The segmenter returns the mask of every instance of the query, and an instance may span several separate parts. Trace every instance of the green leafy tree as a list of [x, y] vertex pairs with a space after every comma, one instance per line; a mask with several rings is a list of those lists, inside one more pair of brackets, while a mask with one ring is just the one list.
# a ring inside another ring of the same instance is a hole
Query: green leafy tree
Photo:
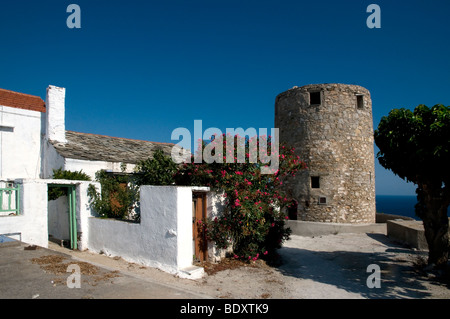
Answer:
[[375, 133], [375, 141], [380, 151], [377, 156], [380, 163], [383, 167], [390, 170], [403, 179], [417, 185], [417, 197], [418, 203], [415, 208], [417, 216], [423, 220], [425, 234], [429, 249], [428, 264], [433, 264], [440, 268], [447, 265], [449, 250], [448, 220], [447, 212], [450, 201], [450, 106], [436, 105], [430, 108], [424, 105], [418, 105], [414, 111], [406, 109], [392, 109], [388, 116], [383, 117]]

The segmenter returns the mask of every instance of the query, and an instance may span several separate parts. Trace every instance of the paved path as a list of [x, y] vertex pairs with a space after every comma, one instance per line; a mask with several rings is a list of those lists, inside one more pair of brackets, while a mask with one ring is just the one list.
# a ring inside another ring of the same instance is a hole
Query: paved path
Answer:
[[[364, 298], [376, 299], [381, 298], [449, 298], [449, 290], [443, 285], [433, 285], [415, 272], [413, 265], [414, 259], [423, 254], [396, 244], [381, 234], [340, 234], [314, 237], [306, 237], [292, 236], [291, 240], [286, 242], [280, 252], [283, 259], [283, 265], [279, 268], [283, 275], [291, 277], [290, 284], [293, 298], [345, 299]], [[379, 269], [380, 287], [369, 288], [367, 284], [368, 277], [373, 274], [373, 271], [368, 272], [368, 265], [377, 265]]]
[[118, 272], [114, 269], [88, 261], [97, 270], [95, 274], [81, 274], [81, 288], [68, 288], [67, 279], [72, 273], [56, 274], [43, 268], [46, 264], [40, 265], [32, 261], [48, 255], [55, 256], [62, 256], [61, 263], [52, 265], [54, 269], [62, 265], [62, 270], [66, 269], [66, 265], [79, 263], [80, 259], [61, 252], [38, 247], [36, 250], [24, 250], [29, 245], [16, 243], [16, 245], [0, 245], [0, 299], [92, 299], [129, 299], [191, 299], [208, 298], [208, 296], [160, 282], [134, 275], [130, 272], [122, 271]]
[[[104, 299], [190, 299], [216, 298], [259, 299], [263, 295], [281, 299], [303, 299], [406, 298], [450, 298], [450, 290], [444, 285], [435, 283], [414, 272], [413, 261], [421, 254], [390, 241], [384, 234], [340, 234], [338, 235], [319, 236], [314, 238], [294, 236], [279, 251], [283, 259], [283, 264], [277, 268], [256, 268], [246, 267], [220, 272], [203, 280], [193, 282], [186, 279], [180, 279], [156, 269], [142, 267], [136, 264], [128, 263], [122, 259], [86, 252], [72, 251], [50, 244], [50, 249], [25, 250], [26, 244], [11, 246], [0, 244], [0, 299], [15, 298], [31, 299], [79, 299], [83, 298]], [[64, 272], [68, 264], [86, 262], [98, 268], [97, 273], [82, 274], [81, 288], [68, 288], [66, 283], [70, 273]], [[37, 264], [32, 260], [48, 255], [61, 256], [62, 273], [56, 274], [45, 270], [46, 265]], [[371, 264], [377, 264], [381, 270], [381, 288], [367, 288], [367, 267]]]

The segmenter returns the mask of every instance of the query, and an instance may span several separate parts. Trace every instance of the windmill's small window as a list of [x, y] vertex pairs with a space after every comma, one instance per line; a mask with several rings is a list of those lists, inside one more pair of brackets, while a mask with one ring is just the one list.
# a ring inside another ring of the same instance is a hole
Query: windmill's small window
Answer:
[[363, 109], [364, 107], [364, 96], [362, 95], [356, 95], [357, 101], [357, 109]]
[[311, 179], [311, 188], [316, 188], [316, 189], [320, 188], [320, 177], [318, 176], [312, 176]]
[[311, 92], [309, 93], [310, 99], [310, 105], [320, 105], [321, 103], [321, 92], [319, 91], [315, 92]]
[[319, 197], [319, 201], [317, 202], [321, 205], [323, 205], [327, 204], [327, 198], [325, 197]]

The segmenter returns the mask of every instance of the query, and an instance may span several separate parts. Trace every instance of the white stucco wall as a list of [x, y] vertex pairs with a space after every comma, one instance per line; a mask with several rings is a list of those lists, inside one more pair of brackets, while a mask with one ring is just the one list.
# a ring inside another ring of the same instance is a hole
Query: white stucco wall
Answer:
[[57, 199], [49, 201], [48, 204], [48, 233], [56, 239], [61, 240], [67, 240], [70, 238], [69, 225], [69, 211], [68, 196], [62, 196]]
[[[45, 144], [45, 154], [44, 163], [42, 171], [42, 177], [48, 179], [53, 177], [53, 170], [61, 168], [64, 170], [74, 171], [78, 171], [82, 170], [83, 172], [91, 177], [91, 180], [95, 180], [95, 173], [101, 170], [105, 170], [118, 173], [122, 172], [121, 167], [121, 163], [100, 161], [95, 161], [65, 158], [58, 154], [54, 147], [47, 141]], [[135, 166], [134, 164], [127, 164], [125, 172], [128, 173], [133, 173]]]
[[[118, 173], [122, 172], [121, 167], [121, 163], [113, 162], [98, 161], [94, 161], [74, 159], [66, 158], [64, 164], [64, 170], [77, 171], [81, 170], [85, 173], [90, 176], [92, 180], [95, 180], [95, 173], [101, 170], [105, 170]], [[128, 173], [132, 173], [134, 169], [135, 165], [133, 164], [127, 164], [125, 172]]]
[[87, 195], [87, 191], [89, 184], [93, 184], [99, 187], [98, 183], [79, 181], [57, 180], [29, 179], [18, 179], [14, 182], [20, 186], [20, 215], [16, 216], [6, 216], [0, 217], [0, 234], [20, 233], [22, 241], [26, 243], [40, 246], [46, 248], [48, 247], [48, 184], [71, 184], [76, 186], [76, 209], [77, 229], [81, 236], [78, 246], [80, 250], [86, 249], [89, 230], [87, 226], [87, 219], [94, 214], [89, 205], [89, 198]]
[[31, 178], [39, 178], [41, 167], [42, 122], [45, 121], [45, 113], [4, 106], [0, 106], [0, 179]]
[[46, 179], [51, 179], [53, 176], [53, 169], [57, 169], [61, 168], [64, 169], [65, 164], [65, 160], [62, 156], [58, 154], [54, 147], [50, 143], [47, 139], [44, 143], [43, 141], [44, 147], [44, 156], [43, 160], [41, 178]]
[[107, 219], [89, 218], [89, 236], [88, 249], [98, 253], [103, 253], [113, 256], [120, 256], [128, 261], [160, 269], [167, 272], [175, 274], [192, 265], [193, 258], [192, 235], [192, 191], [208, 191], [209, 188], [165, 186], [142, 186], [140, 195], [141, 213], [141, 223], [139, 224]]
[[38, 180], [30, 180], [26, 181], [22, 180], [15, 181], [20, 185], [20, 202], [21, 214], [18, 216], [8, 216], [0, 217], [0, 234], [17, 233], [21, 234], [21, 239], [23, 242], [47, 248], [48, 244], [47, 207], [47, 184]]

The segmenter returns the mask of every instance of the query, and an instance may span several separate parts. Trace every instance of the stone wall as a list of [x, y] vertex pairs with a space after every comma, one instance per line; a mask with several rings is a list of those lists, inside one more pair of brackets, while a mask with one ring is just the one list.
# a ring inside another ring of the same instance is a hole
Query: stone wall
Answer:
[[285, 180], [285, 190], [298, 201], [298, 219], [308, 221], [342, 223], [375, 223], [375, 201], [374, 150], [372, 108], [370, 93], [367, 89], [355, 85], [333, 84], [321, 84], [293, 88], [277, 96], [275, 108], [275, 127], [279, 128], [280, 142], [295, 147], [297, 153], [308, 166], [307, 170]]

